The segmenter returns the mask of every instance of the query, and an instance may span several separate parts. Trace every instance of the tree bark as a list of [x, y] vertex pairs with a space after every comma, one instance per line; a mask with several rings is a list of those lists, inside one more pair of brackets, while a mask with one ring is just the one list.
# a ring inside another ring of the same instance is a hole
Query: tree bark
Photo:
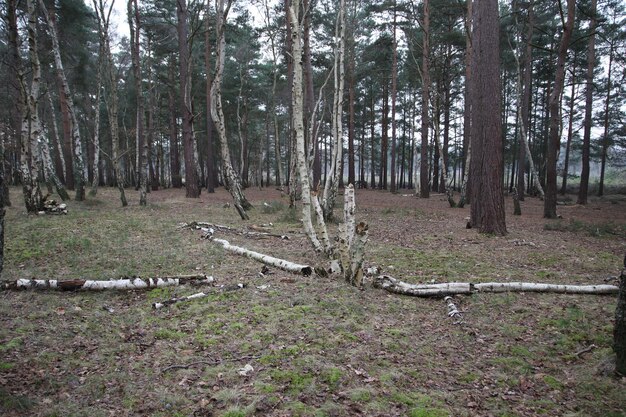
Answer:
[[45, 17], [51, 39], [55, 64], [59, 78], [60, 77], [66, 100], [66, 107], [70, 117], [72, 137], [72, 146], [74, 182], [76, 192], [75, 197], [76, 202], [85, 200], [84, 161], [78, 120], [70, 88], [65, 73], [61, 57], [59, 43], [55, 24], [48, 11], [43, 0], [38, 1]]
[[472, 191], [471, 208], [471, 224], [483, 233], [502, 235], [507, 234], [504, 209], [503, 182], [502, 129], [501, 108], [499, 26], [498, 5], [497, 0], [484, 0], [473, 4], [472, 61], [471, 67], [481, 69], [472, 73], [470, 90], [472, 107], [471, 136], [472, 157], [470, 171]]
[[144, 130], [144, 103], [142, 83], [142, 75], [140, 59], [140, 37], [141, 25], [137, 0], [128, 0], [127, 6], [128, 18], [128, 22], [130, 30], [130, 37], [132, 68], [135, 87], [136, 101], [136, 111], [135, 126], [136, 142], [137, 164], [136, 168], [138, 173], [139, 189], [140, 198], [139, 203], [142, 207], [147, 204], [148, 155], [148, 148]]
[[569, 165], [571, 145], [573, 137], [573, 123], [575, 111], [576, 81], [576, 67], [577, 55], [575, 51], [573, 60], [574, 64], [571, 77], [571, 94], [569, 102], [569, 114], [567, 138], [566, 142], [563, 171], [562, 176], [562, 183], [560, 191], [560, 194], [565, 195], [567, 188], [567, 182], [569, 170]]
[[333, 215], [333, 211], [340, 180], [343, 174], [343, 114], [345, 71], [345, 0], [340, 0], [339, 4], [335, 29], [335, 38], [337, 42], [335, 46], [334, 67], [333, 66], [334, 80], [333, 111], [332, 118], [332, 129], [333, 151], [331, 162], [330, 174], [326, 179], [322, 204], [325, 220], [331, 219]]
[[620, 277], [620, 283], [618, 299], [615, 316], [614, 334], [613, 345], [613, 349], [616, 354], [616, 366], [615, 370], [618, 375], [626, 376], [626, 258], [625, 256], [624, 269]]
[[429, 104], [430, 76], [429, 72], [430, 48], [429, 44], [430, 30], [430, 9], [429, 0], [424, 0], [423, 5], [423, 11], [424, 15], [422, 24], [423, 30], [422, 67], [421, 71], [422, 75], [422, 110], [421, 133], [420, 160], [420, 198], [429, 198], [430, 194], [429, 182], [428, 178], [429, 172], [428, 149], [429, 135]]
[[187, 198], [198, 198], [200, 194], [196, 163], [196, 159], [194, 156], [194, 143], [192, 123], [193, 119], [190, 74], [190, 52], [188, 42], [188, 10], [186, 0], [177, 0], [177, 25], [179, 56], [180, 80], [180, 95], [181, 93], [180, 108], [182, 119], [183, 150], [185, 165], [185, 186]]
[[289, 272], [305, 276], [310, 276], [313, 272], [313, 268], [307, 265], [298, 264], [246, 249], [238, 246], [232, 245], [226, 240], [214, 238], [212, 241], [221, 245], [225, 250], [257, 261], [270, 266]]
[[555, 81], [550, 97], [549, 106], [550, 118], [548, 146], [546, 161], [546, 185], [544, 205], [544, 218], [556, 218], [557, 180], [556, 164], [560, 145], [559, 131], [560, 125], [560, 100], [564, 85], [566, 58], [574, 25], [575, 11], [575, 0], [567, 0], [567, 20], [563, 28], [563, 33], [557, 57], [557, 63]]
[[109, 289], [124, 290], [148, 289], [152, 288], [174, 286], [186, 284], [210, 284], [214, 282], [213, 276], [199, 275], [187, 275], [168, 277], [146, 278], [126, 278], [114, 280], [88, 280], [78, 279], [74, 280], [30, 279], [19, 279], [15, 281], [5, 281], [0, 283], [0, 290], [22, 290], [26, 289], [76, 291], [77, 290], [104, 290]]
[[207, 181], [206, 185], [208, 193], [214, 193], [216, 185], [214, 181], [215, 176], [213, 136], [213, 121], [211, 115], [211, 86], [212, 82], [210, 58], [211, 56], [211, 48], [209, 36], [210, 30], [210, 18], [209, 9], [210, 1], [207, 1], [207, 6], [205, 20], [205, 61], [206, 83], [206, 112], [207, 134]]
[[174, 57], [170, 55], [169, 72], [168, 105], [169, 120], [170, 152], [170, 174], [173, 188], [182, 188], [182, 183], [179, 146], [178, 136], [177, 115], [176, 107], [175, 82], [174, 76], [175, 67]]
[[397, 18], [397, 5], [395, 0], [394, 0], [393, 9], [393, 43], [391, 79], [392, 84], [391, 89], [391, 122], [392, 126], [391, 155], [391, 172], [390, 179], [391, 181], [390, 190], [393, 194], [397, 191], [396, 174], [396, 118], [395, 116], [396, 112], [397, 90], [397, 74], [398, 70], [397, 57], [397, 38], [396, 34]]
[[588, 41], [587, 60], [587, 70], [585, 96], [586, 100], [585, 108], [584, 129], [582, 149], [582, 169], [577, 204], [587, 204], [589, 182], [590, 168], [589, 164], [592, 120], [594, 80], [594, 70], [596, 61], [595, 46], [595, 34], [597, 23], [597, 0], [591, 0], [591, 6], [590, 10], [591, 18], [589, 30], [590, 36]]
[[212, 118], [216, 126], [220, 142], [223, 173], [226, 185], [233, 199], [235, 207], [243, 220], [248, 220], [249, 218], [246, 212], [253, 206], [248, 202], [243, 193], [240, 180], [231, 163], [231, 158], [226, 135], [225, 120], [222, 106], [221, 89], [225, 60], [225, 23], [231, 4], [232, 0], [228, 0], [227, 6], [224, 5], [224, 0], [216, 0], [216, 38], [217, 42], [215, 71], [215, 75], [211, 89], [211, 111]]
[[604, 185], [606, 162], [609, 145], [609, 117], [612, 85], [611, 81], [614, 55], [614, 42], [612, 39], [610, 42], [609, 56], [609, 60], [607, 72], [607, 76], [606, 93], [604, 111], [604, 130], [602, 138], [600, 179], [599, 181], [598, 196], [604, 196]]

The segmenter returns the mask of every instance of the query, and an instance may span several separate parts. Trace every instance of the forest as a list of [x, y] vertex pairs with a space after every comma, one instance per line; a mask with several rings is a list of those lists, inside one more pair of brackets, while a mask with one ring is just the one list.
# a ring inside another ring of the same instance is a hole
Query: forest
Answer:
[[0, 410], [4, 415], [323, 416], [625, 415], [626, 369], [626, 3], [620, 0], [335, 0], [7, 0], [0, 5], [0, 86], [0, 322]]

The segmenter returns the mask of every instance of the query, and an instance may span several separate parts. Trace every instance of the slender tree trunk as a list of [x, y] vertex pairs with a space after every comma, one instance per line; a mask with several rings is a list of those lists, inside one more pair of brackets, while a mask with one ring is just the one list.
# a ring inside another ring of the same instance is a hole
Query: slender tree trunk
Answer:
[[567, 21], [564, 26], [563, 33], [558, 53], [555, 81], [550, 97], [549, 106], [550, 117], [549, 138], [548, 148], [546, 160], [546, 185], [544, 205], [544, 218], [556, 218], [557, 175], [556, 168], [558, 153], [560, 146], [559, 130], [560, 124], [560, 100], [564, 84], [566, 59], [574, 24], [575, 4], [575, 0], [567, 0]]
[[334, 71], [334, 88], [332, 124], [333, 154], [331, 160], [330, 174], [326, 179], [322, 204], [325, 220], [331, 219], [333, 215], [333, 211], [339, 184], [343, 171], [343, 126], [342, 117], [343, 113], [344, 93], [345, 71], [344, 67], [345, 57], [345, 0], [340, 0], [335, 29], [335, 38], [337, 42], [335, 48]]
[[590, 155], [590, 141], [592, 122], [593, 94], [594, 85], [593, 85], [595, 62], [596, 64], [595, 47], [595, 34], [597, 23], [597, 0], [591, 0], [591, 6], [590, 10], [591, 18], [589, 31], [590, 35], [588, 42], [587, 59], [587, 71], [585, 97], [586, 97], [585, 111], [584, 128], [582, 151], [582, 170], [580, 180], [580, 186], [578, 195], [577, 204], [587, 204], [589, 183], [590, 169], [589, 163]]
[[177, 0], [177, 25], [179, 56], [180, 80], [180, 89], [181, 99], [179, 104], [182, 117], [183, 150], [185, 166], [185, 186], [187, 198], [198, 198], [200, 194], [196, 163], [194, 156], [194, 146], [192, 122], [193, 117], [192, 110], [192, 103], [190, 77], [190, 69], [188, 37], [188, 10], [186, 0]]
[[598, 192], [598, 196], [604, 196], [604, 185], [606, 161], [609, 145], [609, 119], [610, 103], [612, 86], [611, 82], [614, 54], [614, 41], [611, 40], [609, 52], [609, 60], [607, 74], [607, 78], [606, 93], [604, 111], [604, 130], [602, 139], [601, 160], [601, 165], [600, 178]]
[[231, 0], [228, 0], [228, 4], [225, 9], [224, 0], [216, 0], [216, 12], [217, 20], [216, 24], [217, 44], [216, 69], [214, 78], [211, 89], [211, 106], [212, 118], [216, 126], [221, 148], [221, 155], [224, 180], [229, 191], [234, 201], [234, 205], [243, 220], [249, 219], [246, 211], [252, 207], [245, 197], [242, 190], [240, 180], [232, 166], [225, 128], [225, 119], [222, 106], [221, 89], [224, 68], [225, 52], [225, 35], [224, 31], [225, 21], [231, 5]]
[[481, 69], [472, 73], [470, 90], [472, 107], [471, 136], [473, 157], [470, 166], [472, 181], [471, 226], [478, 227], [481, 233], [503, 235], [507, 234], [504, 207], [502, 137], [500, 67], [498, 0], [483, 0], [474, 4], [473, 9], [472, 56], [472, 67]]
[[429, 55], [430, 48], [429, 44], [430, 26], [430, 9], [429, 0], [424, 0], [423, 5], [424, 14], [422, 23], [423, 31], [422, 66], [422, 111], [421, 134], [420, 161], [420, 198], [429, 198], [430, 191], [428, 178], [429, 174], [428, 147], [429, 135], [429, 92], [430, 86], [429, 63], [430, 58]]
[[383, 102], [382, 103], [381, 126], [381, 148], [379, 180], [379, 188], [386, 190], [388, 185], [387, 178], [388, 165], [387, 165], [389, 150], [388, 124], [389, 102], [389, 91], [388, 82], [385, 78], [383, 82], [382, 95]]
[[147, 205], [147, 179], [148, 173], [147, 165], [148, 161], [147, 154], [148, 152], [144, 129], [144, 104], [142, 82], [142, 76], [140, 60], [140, 34], [141, 28], [137, 0], [128, 0], [127, 7], [128, 21], [130, 32], [131, 55], [133, 76], [135, 85], [136, 101], [135, 136], [136, 134], [136, 166], [138, 181], [140, 198], [139, 202], [141, 206]]
[[349, 60], [349, 70], [348, 93], [348, 174], [348, 184], [355, 184], [356, 175], [355, 166], [355, 85], [355, 59], [354, 42], [350, 41]]
[[375, 97], [374, 93], [373, 88], [370, 87], [370, 138], [371, 142], [370, 147], [370, 188], [373, 189], [376, 187], [375, 174], [376, 170], [375, 167]]
[[23, 113], [21, 141], [21, 181], [26, 209], [28, 213], [36, 213], [43, 209], [43, 199], [39, 184], [39, 171], [38, 144], [41, 134], [41, 125], [39, 117], [39, 105], [41, 74], [41, 65], [38, 57], [36, 31], [37, 17], [33, 0], [27, 0], [28, 24], [27, 28], [31, 78], [30, 87], [26, 89], [26, 81], [22, 71], [19, 68], [22, 87], [21, 97]]
[[[521, 126], [519, 126], [520, 142], [518, 154], [518, 162], [517, 183], [518, 197], [520, 201], [524, 201], [525, 187], [525, 175], [526, 157], [528, 156], [531, 166], [534, 167], [532, 160], [532, 155], [527, 151], [528, 145], [529, 120], [530, 106], [530, 100], [532, 73], [532, 41], [534, 30], [534, 0], [530, 0], [528, 7], [528, 18], [526, 36], [526, 43], [525, 50], [522, 83], [521, 87], [523, 91], [522, 94], [521, 107], [517, 110], [521, 112]], [[518, 87], [518, 96], [521, 91]]]
[[569, 102], [569, 112], [568, 129], [564, 160], [564, 165], [562, 177], [562, 183], [560, 191], [560, 194], [565, 195], [567, 188], [567, 182], [569, 170], [569, 165], [571, 144], [573, 136], [573, 123], [575, 111], [574, 107], [575, 103], [576, 89], [576, 67], [577, 55], [575, 52], [573, 60], [574, 63], [572, 71], [571, 82], [571, 96]]
[[[22, 83], [21, 68], [22, 64], [19, 49], [19, 35], [17, 19], [17, 12], [18, 0], [8, 0], [6, 3], [6, 18], [8, 41], [8, 52], [7, 56], [9, 76], [9, 96], [15, 104], [11, 109], [10, 130], [12, 135], [6, 134], [3, 139], [2, 144], [3, 149], [1, 162], [2, 166], [0, 173], [5, 173], [5, 154], [4, 150], [6, 141], [16, 143], [14, 155], [19, 153], [21, 133], [21, 129], [24, 107], [23, 108], [24, 101], [22, 97]], [[3, 206], [10, 206], [9, 193], [7, 184], [14, 175], [3, 176], [0, 199], [3, 203]], [[10, 163], [10, 168], [13, 173], [16, 164]]]
[[112, 11], [113, 3], [110, 4], [107, 12], [103, 0], [92, 0], [98, 23], [100, 45], [100, 49], [103, 53], [103, 64], [101, 68], [103, 72], [104, 86], [105, 91], [104, 98], [107, 109], [112, 149], [111, 161], [114, 179], [120, 193], [120, 199], [123, 207], [128, 205], [125, 195], [124, 187], [125, 183], [124, 174], [121, 156], [119, 153], [119, 135], [118, 112], [117, 78], [111, 54], [109, 31], [109, 19]]
[[[92, 185], [89, 194], [92, 196], [96, 196], [100, 179], [100, 172], [99, 168], [100, 158], [100, 109], [102, 86], [102, 71], [101, 69], [103, 52], [101, 46], [100, 51], [100, 55], [98, 61], [98, 65], [96, 85], [96, 95], [94, 105], [94, 126], [93, 145], [94, 149], [93, 162], [93, 172]], [[54, 114], [52, 114], [53, 120], [54, 122]]]
[[66, 97], [66, 102], [67, 110], [70, 116], [72, 136], [73, 162], [74, 183], [76, 192], [75, 201], [83, 201], [85, 198], [84, 175], [84, 161], [78, 120], [69, 85], [64, 71], [56, 29], [53, 19], [51, 19], [47, 9], [43, 0], [39, 0], [40, 6], [45, 16], [51, 38], [55, 65], [63, 87], [63, 91]]
[[392, 83], [391, 100], [391, 119], [392, 129], [391, 152], [391, 178], [390, 192], [395, 193], [397, 188], [396, 179], [396, 117], [397, 83], [397, 43], [396, 30], [397, 20], [396, 1], [394, 0], [393, 21], [393, 45], [391, 79]]
[[170, 145], [170, 166], [172, 186], [178, 188], [182, 187], [181, 167], [178, 136], [177, 113], [176, 108], [175, 81], [174, 77], [175, 69], [175, 62], [173, 56], [170, 57], [169, 72], [169, 77], [168, 102], [169, 123]]
[[214, 161], [213, 130], [214, 129], [213, 122], [211, 115], [211, 86], [212, 82], [211, 77], [211, 66], [210, 62], [211, 54], [211, 46], [209, 37], [210, 29], [210, 25], [209, 10], [210, 2], [207, 0], [207, 7], [205, 19], [205, 61], [206, 83], [206, 109], [207, 131], [207, 192], [214, 193], [216, 185], [214, 182], [214, 170], [215, 172]]
[[464, 104], [463, 127], [463, 151], [462, 172], [461, 193], [459, 202], [457, 206], [462, 209], [466, 202], [470, 201], [470, 190], [466, 182], [469, 178], [469, 172], [471, 133], [471, 96], [470, 92], [471, 78], [472, 40], [471, 42], [472, 22], [472, 8], [473, 0], [467, 1], [467, 12], [465, 21], [466, 41], [465, 66], [465, 81]]
[[620, 278], [619, 293], [615, 315], [615, 319], [613, 345], [613, 349], [616, 354], [616, 364], [615, 371], [617, 375], [626, 376], [626, 257], [623, 265], [625, 269], [621, 273]]

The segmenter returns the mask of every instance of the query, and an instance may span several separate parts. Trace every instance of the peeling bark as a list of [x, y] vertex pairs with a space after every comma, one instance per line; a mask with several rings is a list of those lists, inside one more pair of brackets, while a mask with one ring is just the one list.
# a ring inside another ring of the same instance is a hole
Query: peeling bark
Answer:
[[257, 261], [267, 265], [272, 266], [285, 271], [305, 276], [309, 276], [313, 273], [313, 269], [311, 266], [298, 264], [253, 251], [237, 246], [230, 244], [227, 240], [213, 238], [212, 241], [221, 245], [225, 250]]
[[214, 282], [213, 277], [202, 274], [198, 275], [186, 275], [167, 277], [145, 278], [126, 278], [114, 280], [85, 280], [81, 279], [71, 280], [63, 280], [19, 279], [14, 281], [4, 282], [0, 283], [0, 290], [20, 290], [24, 289], [76, 291], [77, 290], [104, 290], [108, 289], [125, 290], [146, 289], [160, 287], [174, 286], [186, 284], [210, 284]]
[[489, 292], [493, 293], [502, 292], [531, 292], [550, 293], [573, 294], [584, 294], [607, 295], [616, 294], [619, 289], [617, 286], [609, 285], [567, 285], [521, 282], [500, 283], [496, 282], [476, 283], [464, 283], [460, 282], [436, 284], [410, 284], [396, 279], [387, 275], [382, 275], [375, 278], [373, 284], [374, 288], [381, 288], [393, 293], [423, 297], [452, 295], [455, 294], [470, 294], [480, 292]]

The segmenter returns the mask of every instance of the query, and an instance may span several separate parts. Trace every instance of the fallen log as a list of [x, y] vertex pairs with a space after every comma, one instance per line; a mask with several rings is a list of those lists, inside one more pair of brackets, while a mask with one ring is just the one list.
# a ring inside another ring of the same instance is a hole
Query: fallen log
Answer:
[[483, 283], [463, 283], [459, 282], [436, 284], [412, 284], [401, 281], [387, 275], [380, 275], [374, 279], [373, 286], [394, 293], [406, 295], [425, 297], [436, 296], [442, 296], [458, 294], [470, 294], [478, 292], [535, 292], [552, 293], [575, 294], [587, 294], [604, 295], [617, 294], [619, 290], [618, 286], [608, 285], [563, 285], [539, 283], [518, 282], [504, 283], [491, 282]]
[[225, 250], [260, 262], [269, 266], [272, 266], [285, 271], [305, 276], [309, 276], [313, 273], [313, 269], [311, 266], [298, 264], [292, 262], [256, 252], [238, 246], [232, 245], [227, 241], [223, 239], [213, 238], [212, 241], [222, 245]]
[[422, 297], [443, 296], [457, 294], [472, 294], [472, 286], [468, 283], [455, 283], [433, 284], [410, 284], [396, 279], [388, 275], [380, 275], [374, 279], [373, 286], [394, 293]]
[[127, 278], [112, 280], [67, 280], [21, 279], [0, 283], [0, 290], [19, 290], [23, 289], [54, 290], [72, 291], [81, 290], [105, 290], [109, 289], [120, 290], [131, 290], [173, 286], [187, 284], [193, 284], [197, 285], [212, 284], [214, 280], [213, 276], [201, 275], [184, 275], [168, 277], [144, 278]]
[[248, 227], [253, 231], [245, 230], [239, 230], [228, 226], [209, 223], [207, 222], [197, 222], [195, 221], [190, 223], [183, 223], [179, 224], [179, 228], [184, 229], [194, 229], [201, 230], [205, 233], [204, 237], [208, 238], [212, 237], [216, 230], [219, 231], [229, 233], [233, 233], [252, 238], [263, 238], [274, 237], [283, 240], [289, 240], [289, 236], [269, 232], [267, 229], [260, 226], [254, 225]]

